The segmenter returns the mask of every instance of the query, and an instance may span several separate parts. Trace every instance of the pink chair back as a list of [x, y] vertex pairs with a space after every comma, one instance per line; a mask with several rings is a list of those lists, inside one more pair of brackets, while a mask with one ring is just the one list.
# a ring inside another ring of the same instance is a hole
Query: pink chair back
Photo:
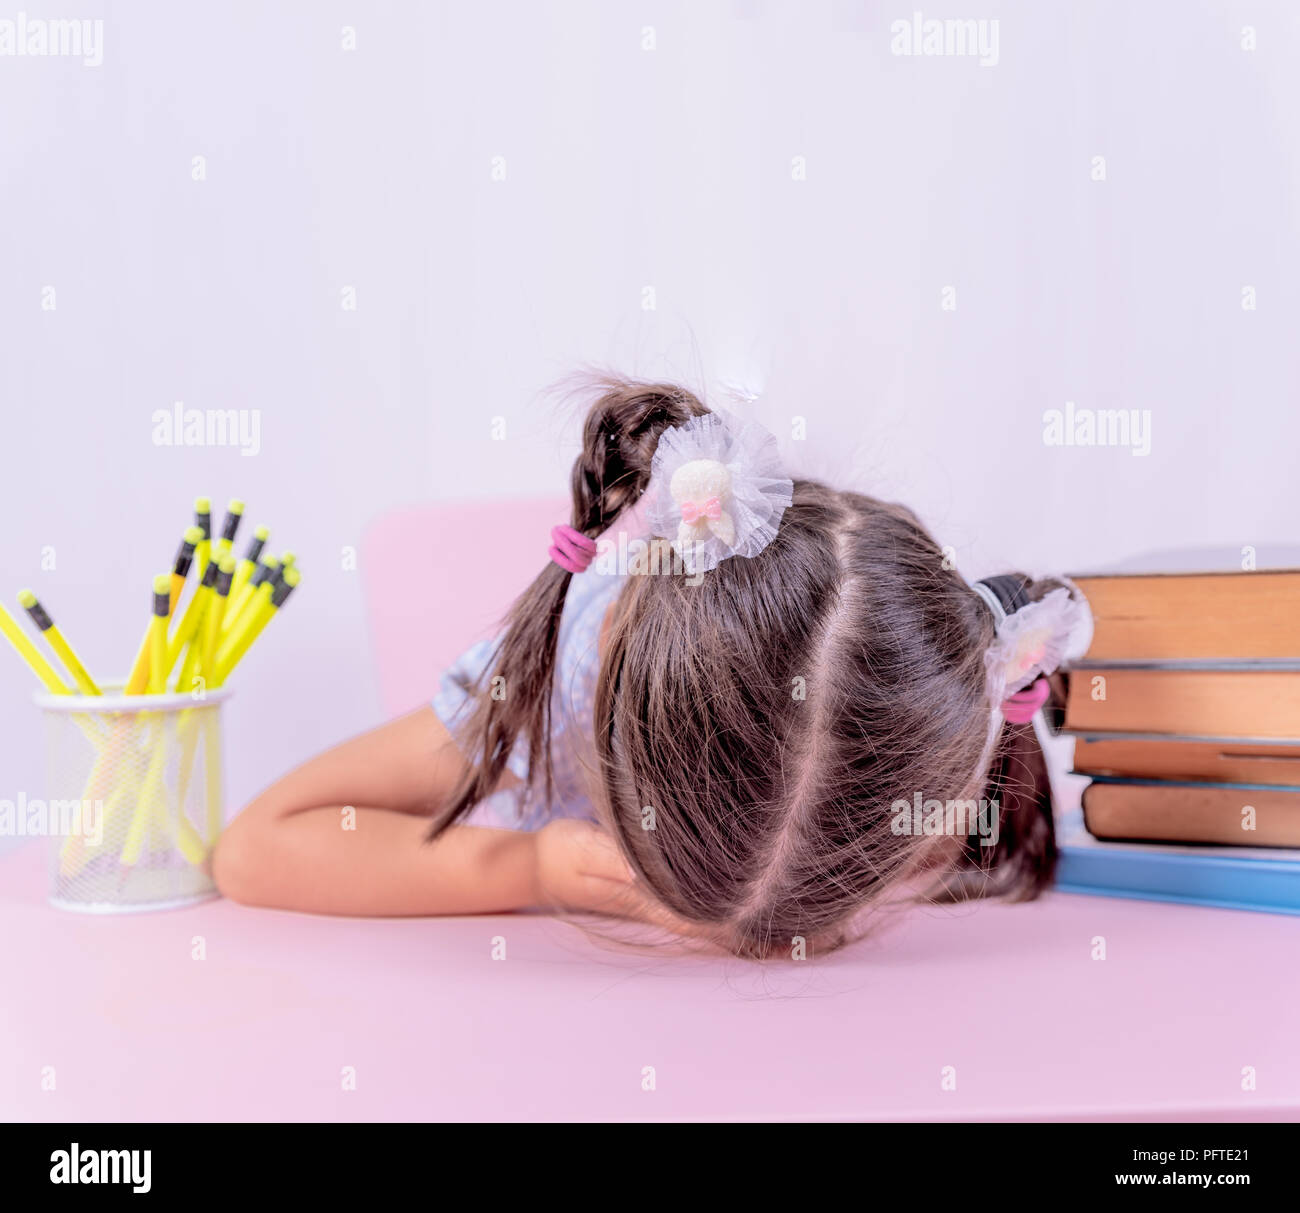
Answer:
[[563, 498], [425, 505], [394, 510], [378, 518], [363, 535], [359, 556], [381, 702], [387, 714], [396, 715], [428, 702], [435, 690], [440, 673], [471, 643], [495, 631], [508, 607], [546, 562], [550, 527], [568, 520], [571, 505]]

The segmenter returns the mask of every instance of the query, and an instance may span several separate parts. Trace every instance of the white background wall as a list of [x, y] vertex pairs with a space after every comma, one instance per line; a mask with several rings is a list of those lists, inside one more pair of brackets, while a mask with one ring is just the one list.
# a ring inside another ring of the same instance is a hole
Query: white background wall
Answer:
[[[195, 493], [243, 497], [310, 574], [293, 623], [244, 670], [229, 720], [228, 778], [241, 801], [290, 761], [378, 720], [358, 576], [339, 561], [374, 516], [401, 502], [558, 492], [572, 456], [572, 424], [540, 404], [539, 389], [586, 359], [706, 385], [729, 379], [762, 389], [756, 410], [785, 439], [802, 415], [809, 438], [785, 444], [793, 466], [912, 503], [972, 575], [1013, 567], [1081, 570], [1154, 548], [1269, 546], [1296, 536], [1300, 6], [1283, 3], [958, 3], [923, 15], [998, 20], [998, 61], [892, 55], [890, 25], [916, 4], [757, 0], [441, 3], [25, 3], [28, 16], [102, 18], [103, 66], [52, 58], [0, 57], [0, 592], [34, 586], [98, 672], [123, 671], [143, 627], [150, 575], [167, 564]], [[19, 665], [0, 653], [0, 797], [41, 794], [40, 727]], [[261, 452], [155, 446], [152, 413], [180, 400], [189, 407], [260, 409]], [[1045, 447], [1042, 414], [1069, 401], [1081, 408], [1150, 409], [1152, 450]], [[491, 417], [507, 418], [507, 440], [491, 441]], [[1092, 157], [1105, 156], [1106, 180], [1092, 180]], [[956, 310], [941, 309], [943, 287], [956, 287]]]

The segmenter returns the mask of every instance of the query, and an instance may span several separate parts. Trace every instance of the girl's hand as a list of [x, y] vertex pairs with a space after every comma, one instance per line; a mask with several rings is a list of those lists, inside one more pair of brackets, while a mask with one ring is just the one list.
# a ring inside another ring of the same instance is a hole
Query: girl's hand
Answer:
[[634, 886], [634, 876], [608, 833], [590, 822], [569, 818], [556, 818], [536, 831], [537, 897], [540, 905], [550, 908], [593, 910], [621, 914], [620, 907]]
[[627, 918], [656, 925], [681, 934], [695, 934], [695, 928], [668, 912], [639, 888], [631, 869], [610, 834], [593, 823], [571, 818], [559, 818], [547, 823], [535, 833], [537, 897], [539, 905], [553, 909], [587, 911]]

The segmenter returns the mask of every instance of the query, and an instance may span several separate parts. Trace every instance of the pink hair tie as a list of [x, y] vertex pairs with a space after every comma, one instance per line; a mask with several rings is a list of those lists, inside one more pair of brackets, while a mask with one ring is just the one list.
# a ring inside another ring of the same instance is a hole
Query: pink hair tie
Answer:
[[1046, 677], [1039, 677], [1028, 687], [1004, 699], [1001, 705], [1001, 711], [1006, 722], [1014, 724], [1029, 724], [1050, 696], [1050, 687]]
[[549, 555], [552, 561], [570, 573], [576, 574], [585, 571], [589, 566], [597, 550], [596, 543], [571, 526], [561, 525], [552, 528], [551, 533], [553, 544], [549, 549]]

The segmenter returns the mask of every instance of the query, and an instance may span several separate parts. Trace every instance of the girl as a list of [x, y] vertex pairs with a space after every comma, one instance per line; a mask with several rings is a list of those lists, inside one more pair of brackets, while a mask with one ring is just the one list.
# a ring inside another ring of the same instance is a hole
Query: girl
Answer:
[[[782, 474], [771, 435], [710, 410], [680, 386], [601, 379], [572, 473], [572, 525], [554, 528], [550, 561], [514, 605], [497, 640], [474, 647], [446, 675], [432, 705], [318, 756], [260, 795], [229, 827], [215, 854], [215, 877], [224, 894], [244, 903], [354, 916], [464, 914], [538, 907], [598, 912], [649, 921], [751, 957], [834, 946], [861, 930], [869, 913], [922, 881], [927, 896], [1032, 898], [1050, 881], [1055, 857], [1049, 782], [1031, 720], [1049, 696], [1048, 674], [1085, 651], [1092, 631], [1086, 606], [1069, 584], [1010, 575], [968, 586], [908, 509]], [[605, 567], [611, 546], [594, 542], [641, 500], [654, 542], [643, 565], [622, 575]]]

